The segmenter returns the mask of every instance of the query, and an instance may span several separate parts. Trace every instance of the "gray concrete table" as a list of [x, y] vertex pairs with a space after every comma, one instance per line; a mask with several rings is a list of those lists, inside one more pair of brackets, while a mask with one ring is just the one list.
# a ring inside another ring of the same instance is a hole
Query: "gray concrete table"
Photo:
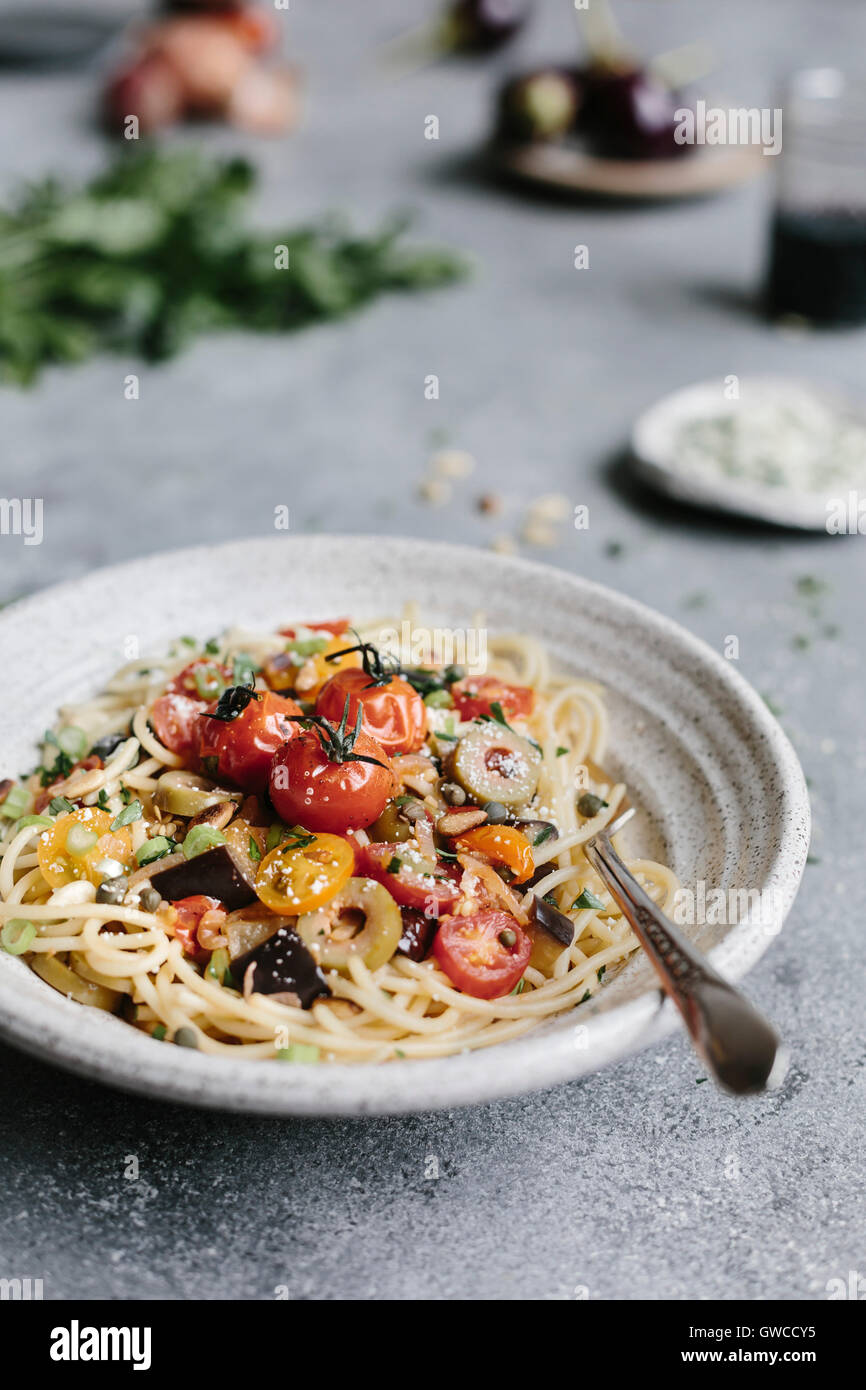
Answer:
[[[368, 225], [396, 205], [417, 207], [423, 236], [472, 251], [479, 265], [472, 283], [423, 298], [385, 300], [355, 320], [279, 341], [232, 336], [205, 342], [161, 370], [105, 358], [79, 369], [51, 371], [33, 392], [1, 391], [3, 495], [45, 498], [45, 544], [0, 538], [0, 593], [5, 599], [131, 554], [270, 531], [275, 504], [289, 504], [294, 529], [443, 535], [480, 546], [515, 526], [522, 505], [542, 489], [590, 507], [589, 531], [565, 531], [546, 559], [624, 590], [682, 621], [716, 647], [738, 634], [741, 671], [776, 703], [812, 782], [816, 826], [813, 861], [787, 927], [747, 983], [793, 1046], [793, 1072], [781, 1093], [743, 1104], [718, 1095], [680, 1037], [603, 1074], [529, 1098], [447, 1114], [344, 1123], [280, 1122], [195, 1112], [122, 1096], [0, 1049], [0, 1275], [43, 1277], [46, 1296], [269, 1299], [279, 1284], [305, 1298], [823, 1298], [829, 1281], [862, 1268], [863, 984], [863, 552], [860, 540], [801, 537], [697, 517], [630, 491], [615, 463], [634, 415], [661, 393], [695, 379], [761, 370], [791, 372], [863, 392], [866, 340], [862, 333], [796, 337], [768, 328], [751, 307], [765, 252], [768, 183], [695, 205], [626, 211], [526, 199], [479, 181], [470, 157], [485, 129], [489, 87], [498, 68], [570, 51], [572, 17], [566, 4], [547, 3], [520, 47], [485, 68], [458, 63], [383, 85], [373, 55], [421, 0], [349, 7], [334, 0], [292, 0], [290, 48], [310, 69], [309, 124], [292, 142], [255, 146], [262, 170], [261, 218], [291, 221], [336, 206]], [[621, 4], [628, 31], [651, 52], [692, 36], [711, 39], [723, 62], [718, 86], [733, 102], [767, 103], [777, 74], [802, 63], [842, 61], [864, 45], [861, 3]], [[80, 175], [97, 167], [104, 148], [86, 124], [93, 80], [64, 75], [7, 78], [0, 89], [4, 185], [57, 168]], [[440, 430], [479, 462], [450, 507], [426, 508], [415, 495], [433, 435]], [[502, 494], [510, 509], [492, 521], [472, 505], [484, 490]], [[141, 400], [124, 400], [123, 375], [141, 370]], [[572, 269], [575, 244], [590, 246], [590, 270]], [[423, 378], [440, 375], [440, 400], [424, 400]], [[440, 117], [440, 141], [424, 141], [426, 115]], [[236, 149], [236, 136], [205, 133], [208, 145]], [[139, 1160], [139, 1180], [124, 1177], [131, 1156]]]

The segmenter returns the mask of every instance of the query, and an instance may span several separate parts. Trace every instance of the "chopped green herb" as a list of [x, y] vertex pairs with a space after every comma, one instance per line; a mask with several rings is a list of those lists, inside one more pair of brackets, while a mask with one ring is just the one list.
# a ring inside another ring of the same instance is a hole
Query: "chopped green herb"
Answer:
[[98, 808], [107, 811], [109, 808], [109, 803], [107, 794], [104, 788], [99, 791], [96, 804]]
[[395, 1047], [395, 1056], [401, 1059], [405, 1059], [406, 1053], [401, 1049]]
[[818, 865], [822, 862], [821, 858], [810, 853], [807, 856], [806, 861], [807, 865]]
[[220, 644], [217, 638], [212, 638], [207, 640], [204, 647], [205, 652], [209, 655], [218, 655], [220, 648]]
[[556, 750], [556, 756], [560, 757], [566, 754], [570, 751], [567, 747], [563, 746], [558, 746]]
[[46, 787], [56, 780], [67, 777], [73, 766], [73, 759], [61, 749], [57, 754], [54, 764], [49, 768], [44, 767], [40, 769], [40, 781], [42, 788]]
[[151, 1033], [151, 1037], [156, 1040], [161, 1041], [165, 1039], [167, 1033], [167, 1029], [165, 1025], [159, 1022], [153, 1029]]
[[137, 799], [128, 804], [115, 818], [112, 822], [110, 828], [112, 831], [116, 831], [127, 825], [132, 823], [142, 817], [143, 812], [142, 803]]
[[612, 540], [605, 543], [605, 554], [610, 558], [617, 558], [623, 554], [624, 550], [623, 543], [617, 540]]
[[808, 598], [814, 598], [824, 593], [828, 590], [829, 586], [826, 582], [809, 573], [796, 578], [796, 590], [800, 596]]
[[551, 825], [546, 825], [537, 835], [533, 842], [533, 846], [536, 847], [542, 844], [549, 839], [556, 836], [556, 828]]
[[179, 639], [185, 646], [194, 647], [198, 645], [196, 637], [185, 635]]
[[811, 647], [811, 640], [807, 635], [801, 634], [795, 634], [791, 641], [791, 645], [794, 650], [805, 651]]
[[74, 803], [64, 796], [60, 795], [55, 797], [50, 801], [48, 809], [52, 815], [59, 815], [74, 811], [75, 809]]
[[592, 997], [590, 989], [587, 989], [580, 999], [577, 1001], [579, 1005], [587, 1001]]
[[602, 900], [589, 889], [583, 888], [580, 894], [572, 903], [571, 910], [580, 910], [591, 909], [605, 911], [605, 905]]
[[597, 981], [601, 982], [606, 971], [606, 965], [602, 965], [597, 972]]
[[701, 1077], [696, 1079], [696, 1084], [703, 1084], [708, 1081], [708, 1077]]
[[129, 805], [131, 798], [131, 790], [125, 786], [121, 785], [119, 792], [120, 797], [124, 805]]
[[518, 995], [522, 993], [526, 986], [525, 978], [521, 977], [521, 978], [510, 992], [511, 995]]
[[393, 855], [386, 866], [387, 872], [396, 874], [400, 869], [402, 861], [398, 856]]
[[213, 952], [205, 970], [205, 978], [212, 980], [221, 985], [225, 983], [225, 979], [229, 972], [229, 958], [228, 951], [223, 947]]
[[255, 862], [259, 862], [262, 857], [261, 851], [255, 838], [251, 834], [249, 837], [248, 850], [250, 858]]

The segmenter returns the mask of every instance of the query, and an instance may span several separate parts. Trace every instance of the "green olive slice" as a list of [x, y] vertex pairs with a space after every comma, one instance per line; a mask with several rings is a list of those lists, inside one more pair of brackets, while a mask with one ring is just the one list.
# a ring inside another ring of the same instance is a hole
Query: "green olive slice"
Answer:
[[530, 801], [536, 790], [542, 756], [532, 743], [511, 730], [491, 721], [469, 731], [458, 743], [454, 755], [453, 768], [456, 779], [478, 803], [496, 802], [510, 809], [522, 807]]
[[347, 974], [349, 963], [353, 958], [361, 959], [370, 970], [374, 970], [392, 958], [402, 935], [402, 918], [396, 902], [381, 884], [369, 878], [350, 878], [345, 887], [327, 906], [299, 916], [296, 930], [322, 966]]
[[159, 779], [154, 798], [157, 805], [169, 814], [189, 817], [197, 815], [207, 808], [224, 801], [241, 802], [243, 793], [229, 791], [219, 787], [207, 779], [193, 772], [177, 769], [172, 769], [164, 773]]

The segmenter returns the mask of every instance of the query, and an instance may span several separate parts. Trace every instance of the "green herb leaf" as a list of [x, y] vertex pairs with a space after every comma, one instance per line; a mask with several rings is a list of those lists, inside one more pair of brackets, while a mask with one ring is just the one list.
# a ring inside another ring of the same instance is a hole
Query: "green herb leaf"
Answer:
[[128, 804], [115, 818], [112, 822], [110, 828], [112, 831], [116, 831], [127, 825], [132, 823], [142, 817], [143, 812], [142, 803], [137, 799]]
[[59, 815], [74, 811], [75, 809], [74, 803], [64, 796], [56, 796], [50, 801], [48, 809], [52, 815]]
[[591, 890], [584, 888], [581, 893], [572, 904], [571, 910], [582, 910], [590, 908], [596, 910], [605, 911], [605, 905], [600, 898], [595, 895]]

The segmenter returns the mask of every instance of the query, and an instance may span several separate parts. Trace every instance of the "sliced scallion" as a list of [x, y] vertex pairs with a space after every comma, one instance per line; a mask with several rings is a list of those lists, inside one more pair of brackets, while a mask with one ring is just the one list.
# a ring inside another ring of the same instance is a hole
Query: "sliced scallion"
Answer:
[[70, 826], [66, 836], [65, 847], [68, 853], [76, 857], [82, 856], [94, 848], [98, 841], [99, 837], [95, 831], [77, 822]]
[[54, 822], [53, 817], [37, 814], [29, 814], [19, 819], [16, 823], [13, 829], [13, 833], [17, 835], [20, 830], [34, 826], [39, 826], [43, 828], [49, 828], [53, 826]]
[[172, 842], [166, 836], [157, 836], [144, 842], [135, 853], [136, 862], [141, 866], [163, 857], [171, 852], [173, 848]]
[[59, 795], [51, 800], [48, 808], [52, 815], [59, 815], [74, 811], [76, 806], [65, 796]]
[[182, 849], [184, 856], [188, 860], [214, 847], [226, 843], [226, 837], [216, 827], [205, 824], [200, 824], [192, 827], [183, 842]]
[[31, 797], [24, 785], [19, 783], [14, 785], [9, 791], [4, 801], [0, 806], [0, 815], [15, 820], [26, 814], [31, 802]]
[[74, 759], [82, 758], [89, 745], [89, 739], [84, 730], [77, 726], [69, 725], [60, 730], [57, 736], [57, 744], [61, 750]]
[[21, 955], [28, 950], [37, 933], [35, 925], [28, 920], [15, 918], [6, 922], [0, 931], [0, 945], [9, 955]]

